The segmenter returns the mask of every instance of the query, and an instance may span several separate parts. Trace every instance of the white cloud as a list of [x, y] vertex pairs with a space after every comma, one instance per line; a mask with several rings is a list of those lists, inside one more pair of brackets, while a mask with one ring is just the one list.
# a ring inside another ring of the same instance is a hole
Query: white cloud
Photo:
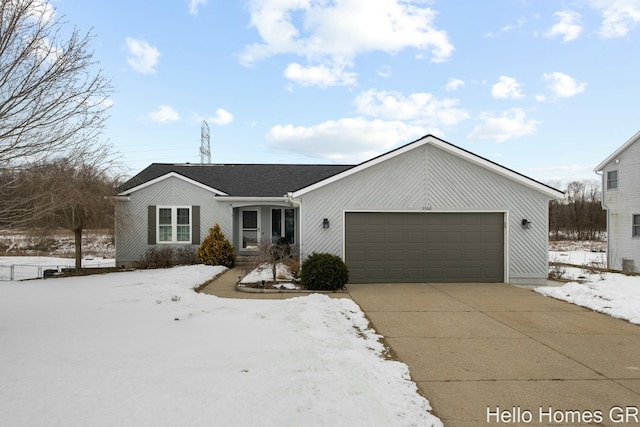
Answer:
[[592, 7], [601, 11], [603, 19], [599, 32], [600, 36], [606, 38], [622, 37], [626, 36], [631, 29], [640, 21], [640, 0], [588, 0]]
[[269, 147], [275, 150], [299, 154], [314, 158], [327, 159], [337, 163], [358, 163], [376, 156], [390, 150], [400, 144], [409, 142], [422, 136], [427, 132], [423, 127], [408, 125], [399, 121], [368, 120], [363, 118], [347, 118], [334, 121], [327, 121], [314, 126], [308, 127], [288, 125], [272, 127], [266, 136]]
[[558, 18], [559, 22], [554, 25], [551, 29], [544, 34], [545, 37], [554, 38], [552, 37], [560, 36], [563, 38], [563, 42], [568, 42], [577, 39], [582, 31], [583, 27], [581, 24], [581, 18], [579, 13], [572, 11], [560, 11], [553, 14], [553, 16]]
[[493, 140], [497, 142], [503, 142], [515, 137], [535, 134], [536, 133], [539, 122], [535, 120], [527, 118], [524, 110], [518, 108], [514, 108], [504, 112], [496, 116], [490, 113], [483, 113], [481, 116], [482, 123], [474, 128], [468, 139], [473, 140]]
[[198, 13], [198, 8], [202, 5], [206, 5], [208, 1], [209, 0], [190, 0], [189, 3], [189, 13], [193, 15], [197, 15]]
[[[424, 0], [379, 0], [375, 2], [364, 2], [360, 0], [340, 0], [329, 2], [322, 0], [256, 0], [249, 3], [252, 24], [259, 32], [261, 42], [246, 46], [240, 57], [242, 63], [249, 65], [271, 56], [281, 54], [296, 54], [306, 58], [310, 66], [323, 65], [330, 70], [352, 66], [356, 56], [370, 51], [381, 51], [393, 54], [407, 48], [430, 52], [433, 63], [447, 60], [454, 50], [445, 31], [436, 29], [434, 25], [436, 12], [424, 5]], [[337, 84], [343, 84], [343, 79], [336, 79]]]
[[522, 27], [526, 23], [526, 19], [522, 18], [519, 18], [516, 22], [515, 24], [508, 24], [504, 26], [500, 29], [498, 33], [491, 32], [485, 35], [488, 37], [494, 37], [500, 34], [509, 32]]
[[543, 78], [547, 83], [548, 88], [557, 96], [564, 98], [572, 97], [584, 91], [587, 85], [586, 83], [582, 83], [577, 81], [568, 75], [560, 72], [554, 72], [552, 73], [544, 73]]
[[431, 93], [415, 93], [405, 96], [398, 92], [380, 91], [373, 89], [359, 93], [355, 100], [358, 113], [389, 120], [407, 120], [427, 124], [432, 127], [441, 125], [448, 126], [461, 122], [469, 117], [468, 113], [456, 107], [459, 101], [452, 99], [437, 100]]
[[233, 115], [229, 112], [219, 107], [216, 111], [216, 115], [208, 119], [208, 121], [210, 121], [215, 124], [222, 126], [231, 123], [233, 120]]
[[383, 78], [390, 78], [392, 75], [392, 69], [391, 67], [387, 65], [384, 65], [378, 70], [377, 75]]
[[180, 116], [171, 106], [167, 105], [160, 105], [157, 111], [149, 113], [148, 117], [153, 121], [163, 123], [172, 121], [176, 121], [180, 120]]
[[148, 44], [146, 41], [127, 37], [126, 40], [127, 47], [129, 54], [127, 58], [127, 63], [136, 71], [145, 74], [151, 74], [155, 73], [157, 64], [160, 56], [161, 55], [158, 49]]
[[456, 78], [450, 78], [446, 85], [445, 86], [445, 90], [448, 91], [455, 91], [464, 86], [465, 86], [465, 82], [463, 80]]
[[523, 96], [520, 90], [520, 85], [515, 78], [504, 76], [500, 76], [499, 81], [492, 86], [491, 93], [494, 98], [501, 98], [499, 99], [509, 98], [514, 99], [523, 97]]
[[501, 30], [502, 33], [510, 32], [511, 31], [520, 28], [526, 23], [526, 19], [522, 18], [519, 18], [516, 22], [515, 24], [509, 24], [504, 26]]
[[222, 108], [218, 108], [214, 116], [205, 117], [201, 115], [197, 114], [192, 115], [191, 121], [198, 123], [205, 121], [215, 124], [219, 126], [223, 126], [231, 123], [234, 119], [233, 114]]
[[310, 66], [304, 66], [296, 63], [292, 63], [287, 66], [284, 72], [286, 78], [303, 86], [310, 86], [314, 85], [323, 87], [341, 85], [351, 85], [355, 84], [357, 77], [356, 73], [345, 72], [343, 67], [334, 67], [330, 68], [324, 65]]

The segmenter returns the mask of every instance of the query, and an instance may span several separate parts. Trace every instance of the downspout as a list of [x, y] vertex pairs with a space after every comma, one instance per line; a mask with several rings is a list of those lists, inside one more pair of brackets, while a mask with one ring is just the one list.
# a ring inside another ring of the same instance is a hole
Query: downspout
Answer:
[[610, 225], [610, 213], [607, 206], [605, 204], [605, 189], [604, 174], [603, 169], [599, 171], [595, 171], [596, 174], [601, 176], [601, 186], [602, 190], [601, 199], [601, 206], [606, 212], [606, 219], [607, 241], [607, 268], [609, 269], [611, 268], [611, 264], [610, 260], [611, 252], [609, 235]]
[[298, 210], [299, 221], [298, 222], [299, 235], [298, 254], [298, 258], [301, 262], [302, 258], [302, 250], [303, 234], [302, 217], [303, 219], [302, 212], [302, 205], [300, 201], [294, 200], [292, 192], [288, 192], [286, 196], [289, 204]]

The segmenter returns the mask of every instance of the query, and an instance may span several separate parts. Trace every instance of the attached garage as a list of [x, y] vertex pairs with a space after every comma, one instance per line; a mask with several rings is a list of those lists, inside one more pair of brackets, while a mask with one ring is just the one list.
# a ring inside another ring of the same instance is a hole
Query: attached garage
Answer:
[[349, 269], [351, 283], [386, 283], [429, 282], [433, 283], [462, 282], [505, 282], [505, 220], [503, 212], [345, 212], [345, 261]]
[[340, 256], [348, 265], [350, 283], [417, 283], [476, 282], [545, 285], [548, 277], [548, 200], [562, 200], [562, 192], [461, 148], [429, 135], [287, 195], [288, 200], [300, 209], [300, 254], [302, 259], [313, 253], [332, 253]]

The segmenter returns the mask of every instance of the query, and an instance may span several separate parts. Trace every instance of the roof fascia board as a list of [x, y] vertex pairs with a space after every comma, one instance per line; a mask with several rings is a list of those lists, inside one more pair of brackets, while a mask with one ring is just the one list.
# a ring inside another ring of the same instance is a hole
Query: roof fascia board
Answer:
[[628, 140], [603, 161], [594, 168], [594, 172], [598, 172], [603, 170], [606, 165], [612, 161], [617, 157], [631, 145], [640, 139], [640, 130]]
[[217, 195], [216, 200], [224, 201], [237, 202], [263, 202], [267, 203], [270, 202], [287, 202], [288, 200], [287, 196], [271, 196], [267, 197], [253, 196], [235, 196]]
[[292, 193], [291, 197], [296, 198], [314, 190], [329, 184], [373, 166], [426, 144], [430, 144], [487, 169], [516, 181], [524, 185], [544, 193], [553, 198], [560, 199], [564, 198], [564, 193], [560, 191], [544, 185], [530, 178], [526, 177], [481, 157], [470, 152], [443, 141], [431, 135], [428, 135], [413, 142], [387, 153], [360, 164], [350, 169]]
[[124, 191], [118, 194], [119, 196], [127, 195], [170, 178], [177, 178], [182, 180], [193, 185], [220, 196], [225, 196], [225, 193], [214, 188], [208, 186], [199, 182], [186, 177], [176, 172], [172, 171], [156, 178]]

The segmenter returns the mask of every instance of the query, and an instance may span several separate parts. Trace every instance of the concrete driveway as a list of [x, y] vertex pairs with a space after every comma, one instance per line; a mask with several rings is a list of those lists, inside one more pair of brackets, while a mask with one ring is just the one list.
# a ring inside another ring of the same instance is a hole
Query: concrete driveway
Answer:
[[447, 427], [494, 425], [640, 425], [640, 326], [546, 297], [527, 289], [505, 284], [348, 284], [349, 293], [365, 312], [376, 330], [381, 334], [400, 360], [408, 365], [413, 379], [430, 402], [435, 413]]

